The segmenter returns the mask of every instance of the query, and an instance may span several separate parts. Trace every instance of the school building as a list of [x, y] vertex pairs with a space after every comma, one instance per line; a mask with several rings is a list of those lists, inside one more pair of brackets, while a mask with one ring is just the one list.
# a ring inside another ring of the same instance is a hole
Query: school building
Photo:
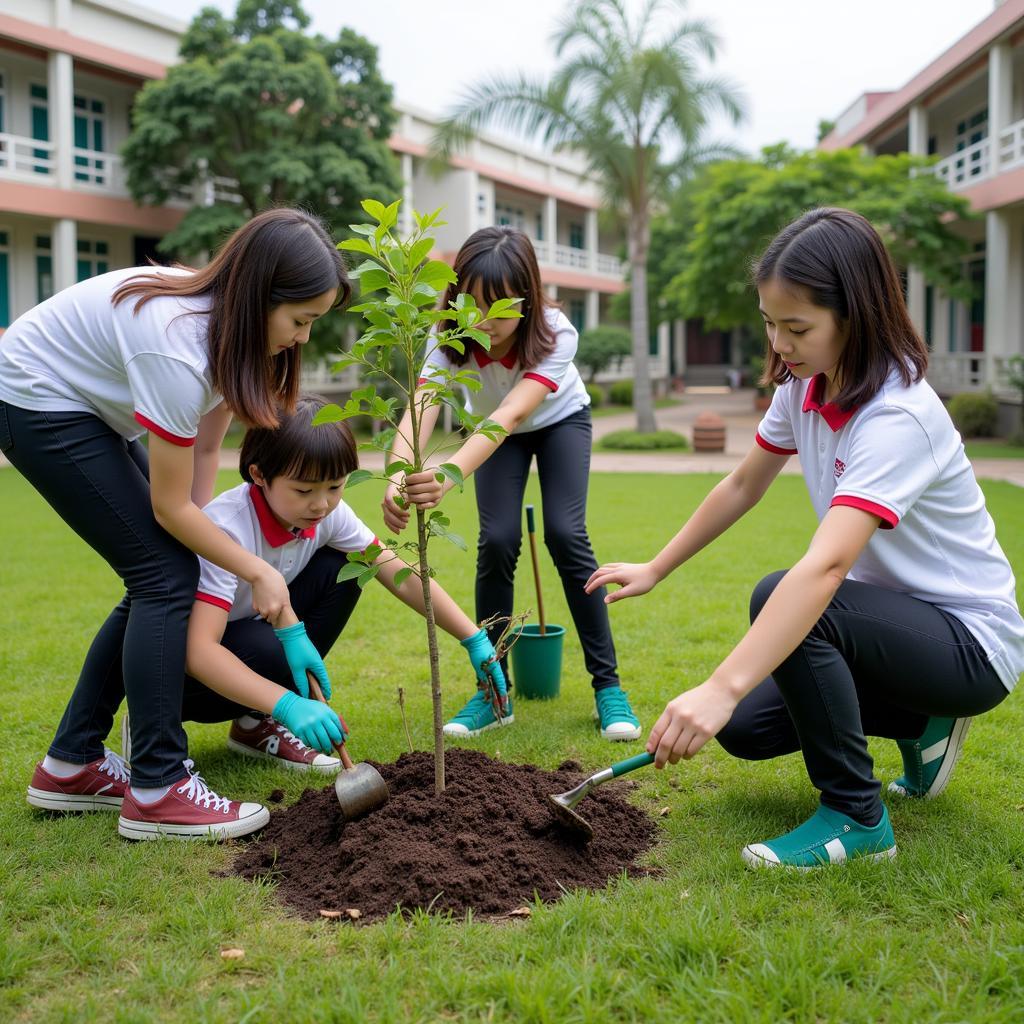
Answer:
[[865, 92], [837, 118], [833, 131], [820, 143], [825, 150], [862, 145], [875, 154], [909, 153], [939, 157], [934, 170], [954, 192], [967, 198], [979, 218], [957, 225], [971, 247], [962, 272], [975, 287], [973, 300], [957, 301], [926, 283], [921, 273], [910, 267], [907, 284], [910, 312], [932, 351], [928, 380], [944, 395], [989, 388], [1009, 402], [1014, 397], [1005, 380], [1010, 356], [1024, 354], [1024, 44], [1024, 0], [997, 1], [992, 13], [899, 89], [887, 92]]
[[[147, 80], [164, 76], [167, 65], [174, 63], [185, 22], [123, 0], [0, 0], [0, 330], [37, 302], [76, 281], [117, 267], [144, 264], [160, 239], [194, 202], [207, 200], [212, 182], [159, 208], [136, 206], [130, 198], [118, 150], [129, 134], [132, 99]], [[399, 120], [391, 141], [404, 178], [403, 213], [444, 207], [447, 224], [436, 232], [440, 250], [451, 259], [464, 237], [483, 225], [512, 224], [534, 239], [545, 286], [580, 330], [605, 320], [610, 299], [625, 288], [620, 234], [600, 224], [600, 194], [577, 157], [540, 152], [491, 134], [482, 136], [437, 176], [427, 166], [426, 154], [436, 118], [425, 111], [398, 104]], [[652, 335], [652, 377], [661, 381], [668, 375], [668, 332], [664, 327]], [[629, 359], [610, 377], [631, 377]]]

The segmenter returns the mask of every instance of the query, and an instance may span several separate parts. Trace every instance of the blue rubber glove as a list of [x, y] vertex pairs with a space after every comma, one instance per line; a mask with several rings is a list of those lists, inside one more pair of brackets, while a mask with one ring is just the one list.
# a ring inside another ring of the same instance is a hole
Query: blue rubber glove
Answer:
[[478, 688], [486, 690], [489, 678], [500, 704], [502, 713], [507, 709], [508, 700], [507, 693], [507, 684], [495, 650], [485, 630], [481, 628], [477, 633], [460, 641], [461, 645], [466, 649], [477, 678]]
[[331, 699], [331, 689], [327, 671], [320, 654], [308, 637], [303, 622], [298, 622], [290, 626], [274, 629], [275, 634], [280, 640], [298, 692], [304, 699], [309, 697], [309, 688], [306, 676], [307, 671], [312, 673], [319, 682], [325, 699]]
[[300, 697], [289, 691], [284, 694], [273, 708], [272, 717], [290, 731], [307, 746], [327, 754], [331, 754], [334, 744], [344, 743], [347, 734], [338, 715], [326, 704]]

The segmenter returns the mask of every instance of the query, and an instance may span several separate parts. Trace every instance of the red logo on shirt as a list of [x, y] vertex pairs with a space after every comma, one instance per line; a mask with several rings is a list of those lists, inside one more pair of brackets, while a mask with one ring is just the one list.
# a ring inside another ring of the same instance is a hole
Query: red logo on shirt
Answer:
[[844, 462], [837, 458], [836, 458], [835, 462], [834, 475], [836, 479], [840, 478], [843, 474], [846, 467]]

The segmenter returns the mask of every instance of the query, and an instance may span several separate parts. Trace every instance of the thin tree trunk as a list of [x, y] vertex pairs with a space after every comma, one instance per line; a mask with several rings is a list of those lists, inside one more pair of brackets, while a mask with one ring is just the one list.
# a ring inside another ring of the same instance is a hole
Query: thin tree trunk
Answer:
[[422, 509], [417, 508], [416, 513], [419, 556], [419, 572], [424, 598], [424, 611], [427, 628], [433, 714], [434, 760], [435, 768], [435, 792], [440, 795], [445, 790], [445, 768], [444, 759], [442, 699], [436, 626], [432, 604], [430, 589], [430, 577], [428, 572], [426, 515]]
[[631, 327], [634, 380], [633, 385], [633, 402], [637, 420], [637, 431], [645, 433], [656, 431], [657, 425], [654, 414], [649, 361], [649, 337], [650, 333], [647, 286], [647, 257], [649, 246], [649, 225], [646, 213], [633, 212], [630, 217], [629, 232], [629, 254], [631, 273]]

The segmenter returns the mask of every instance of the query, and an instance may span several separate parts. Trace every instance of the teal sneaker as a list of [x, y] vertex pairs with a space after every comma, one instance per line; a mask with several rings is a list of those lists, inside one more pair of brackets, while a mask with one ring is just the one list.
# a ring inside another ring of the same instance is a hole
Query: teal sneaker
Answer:
[[641, 732], [640, 722], [633, 712], [626, 693], [618, 685], [595, 691], [596, 717], [600, 721], [601, 737], [613, 741], [626, 741], [639, 739]]
[[808, 870], [861, 857], [879, 860], [896, 857], [896, 844], [887, 811], [883, 806], [882, 817], [878, 824], [870, 828], [839, 812], [822, 805], [810, 819], [791, 832], [777, 838], [745, 846], [740, 855], [749, 868], [776, 867], [788, 867], [800, 870]]
[[508, 701], [508, 713], [499, 720], [495, 715], [493, 705], [487, 700], [483, 691], [477, 691], [474, 695], [454, 717], [443, 726], [444, 735], [458, 738], [473, 737], [495, 727], [508, 725], [514, 722], [511, 696]]
[[960, 754], [971, 720], [970, 718], [945, 718], [931, 717], [923, 733], [918, 739], [897, 741], [903, 760], [904, 774], [889, 784], [888, 791], [903, 797], [920, 798], [934, 798], [944, 790]]

